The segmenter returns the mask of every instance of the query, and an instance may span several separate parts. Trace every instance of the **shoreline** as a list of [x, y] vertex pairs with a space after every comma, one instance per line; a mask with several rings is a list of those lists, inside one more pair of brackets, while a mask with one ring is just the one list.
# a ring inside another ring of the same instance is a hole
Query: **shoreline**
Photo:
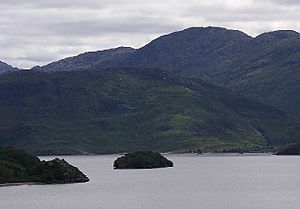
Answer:
[[0, 183], [0, 188], [3, 187], [18, 186], [25, 186], [40, 185], [59, 185], [72, 184], [89, 183], [87, 182], [78, 182], [62, 183], [51, 183], [35, 182], [19, 182], [17, 183]]
[[[276, 155], [276, 153], [266, 152], [248, 153], [225, 153], [227, 152], [221, 153], [223, 152], [218, 153], [212, 152], [203, 153], [199, 153], [193, 152], [195, 153], [185, 152], [160, 152], [161, 154], [166, 155], [182, 155], [201, 156], [263, 156]], [[85, 154], [71, 155], [73, 154], [68, 155], [64, 154], [60, 155], [59, 154], [53, 155], [36, 155], [40, 158], [49, 157], [59, 157], [78, 156], [86, 157], [91, 156], [118, 156], [128, 154], [126, 153], [112, 153], [110, 154]]]
[[20, 186], [29, 185], [27, 186], [34, 185], [45, 185], [44, 183], [36, 182], [22, 182], [17, 183], [0, 183], [0, 187], [5, 187], [16, 186]]

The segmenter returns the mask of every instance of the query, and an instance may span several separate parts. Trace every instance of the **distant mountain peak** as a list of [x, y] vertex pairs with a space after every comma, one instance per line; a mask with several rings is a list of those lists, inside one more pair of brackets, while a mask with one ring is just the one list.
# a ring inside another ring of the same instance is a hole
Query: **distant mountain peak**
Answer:
[[281, 40], [286, 39], [300, 39], [300, 33], [297, 32], [292, 30], [276, 30], [278, 31], [274, 31], [261, 34], [256, 37], [255, 36], [255, 40], [260, 41], [269, 42]]
[[119, 53], [121, 53], [130, 51], [134, 51], [136, 49], [129, 47], [120, 46], [120, 47], [113, 48], [109, 49], [99, 50], [95, 51], [85, 52], [75, 56], [73, 57], [77, 57], [84, 54], [100, 53], [108, 52]]
[[16, 70], [17, 68], [12, 67], [12, 66], [7, 64], [7, 63], [0, 61], [0, 74], [5, 73], [7, 72]]
[[184, 33], [189, 32], [187, 33], [196, 32], [201, 33], [201, 32], [205, 34], [206, 33], [220, 34], [221, 33], [234, 34], [250, 38], [252, 38], [252, 37], [245, 33], [241, 31], [232, 29], [228, 29], [223, 27], [209, 26], [205, 27], [192, 27], [185, 29], [181, 31], [177, 31], [180, 33]]
[[119, 62], [126, 58], [128, 55], [132, 54], [135, 50], [134, 48], [121, 46], [121, 47], [111, 49], [87, 52], [74, 56], [65, 58], [61, 60], [56, 61], [44, 66], [37, 66], [31, 69], [33, 70], [49, 72], [56, 71], [70, 71], [86, 69], [92, 69], [98, 67], [113, 67], [119, 64]]
[[280, 30], [261, 34], [254, 38], [239, 30], [228, 29], [220, 27], [209, 26], [207, 27], [193, 27], [161, 36], [152, 41], [139, 49], [135, 49], [128, 47], [121, 47], [100, 51], [86, 52], [73, 57], [66, 58], [40, 67], [34, 67], [32, 71], [42, 71], [47, 72], [89, 70], [108, 68], [124, 67], [143, 68], [157, 68], [187, 77], [200, 78], [212, 83], [238, 91], [238, 92], [273, 105], [295, 115], [300, 115], [299, 103], [300, 99], [298, 92], [300, 87], [299, 82], [300, 52], [300, 33], [290, 30]]

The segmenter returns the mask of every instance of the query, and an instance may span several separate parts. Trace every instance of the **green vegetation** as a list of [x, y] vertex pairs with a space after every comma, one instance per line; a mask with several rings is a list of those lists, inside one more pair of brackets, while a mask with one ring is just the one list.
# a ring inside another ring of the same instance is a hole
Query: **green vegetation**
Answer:
[[36, 157], [27, 153], [23, 150], [11, 148], [4, 148], [0, 147], [0, 184], [7, 183], [19, 183], [32, 182], [52, 184], [53, 183], [67, 183], [86, 182], [90, 180], [80, 171], [75, 167], [69, 164], [65, 161], [57, 158], [53, 160], [49, 161], [41, 161]]
[[214, 27], [194, 27], [159, 37], [140, 49], [122, 48], [86, 53], [51, 63], [35, 70], [48, 71], [73, 71], [73, 70], [109, 67], [142, 67], [157, 68], [171, 72], [186, 77], [200, 78], [217, 85], [232, 89], [253, 99], [270, 104], [289, 113], [292, 117], [296, 117], [300, 118], [300, 110], [299, 106], [300, 100], [300, 69], [300, 34], [294, 31], [276, 31], [262, 34], [254, 38], [240, 31]]
[[250, 98], [270, 104], [289, 113], [293, 117], [300, 118], [300, 110], [299, 106], [300, 100], [300, 69], [300, 34], [294, 31], [276, 31], [262, 34], [254, 38], [240, 31], [234, 30], [228, 30], [224, 28], [210, 27], [203, 28], [191, 28], [163, 36], [154, 40], [144, 47], [135, 51], [126, 61], [125, 65], [129, 66], [152, 67], [176, 73], [182, 76], [200, 78], [223, 87], [229, 88]]
[[284, 147], [278, 151], [277, 155], [300, 155], [300, 144], [290, 144], [292, 145], [288, 145]]
[[98, 154], [131, 152], [139, 150], [150, 150], [162, 152], [185, 152], [199, 149], [203, 152], [228, 152], [236, 150], [254, 152], [260, 151], [270, 147], [299, 142], [300, 128], [299, 122], [288, 117], [285, 113], [267, 105], [255, 102], [233, 92], [207, 83], [197, 79], [180, 78], [169, 73], [151, 69], [109, 69], [103, 70], [45, 73], [28, 71], [16, 72], [0, 76], [0, 98], [6, 98], [0, 100], [0, 146], [8, 146], [21, 147], [32, 153], [40, 155], [75, 154]]
[[116, 169], [145, 169], [158, 168], [169, 167], [173, 167], [173, 162], [167, 159], [159, 153], [148, 151], [137, 151], [139, 152], [129, 153], [124, 155], [124, 156], [117, 158], [114, 162], [113, 167]]

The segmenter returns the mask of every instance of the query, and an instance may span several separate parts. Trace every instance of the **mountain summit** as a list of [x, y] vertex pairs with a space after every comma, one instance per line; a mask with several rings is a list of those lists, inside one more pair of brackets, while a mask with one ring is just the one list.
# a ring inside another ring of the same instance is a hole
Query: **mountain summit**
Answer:
[[[29, 71], [5, 73], [0, 76], [0, 97], [5, 99], [0, 100], [0, 146], [18, 146], [38, 154], [77, 154], [92, 153], [101, 154], [142, 150], [173, 151], [187, 151], [194, 150], [230, 152], [259, 151], [291, 143], [299, 143], [300, 93], [300, 34], [293, 31], [276, 31], [253, 37], [239, 31], [213, 27], [191, 28], [160, 37], [139, 49], [124, 47], [101, 51], [89, 52], [57, 61], [41, 67], [36, 67]], [[5, 72], [9, 72], [12, 67], [1, 63]]]
[[121, 65], [127, 58], [135, 52], [135, 49], [128, 47], [120, 47], [118, 48], [99, 51], [83, 53], [73, 57], [69, 57], [46, 65], [41, 67], [34, 67], [33, 70], [38, 71], [48, 72], [61, 71], [87, 70], [104, 67], [105, 68], [109, 67], [113, 67]]
[[0, 74], [14, 71], [18, 68], [15, 68], [1, 61], [0, 62]]
[[123, 48], [87, 53], [66, 59], [38, 68], [42, 71], [69, 71], [81, 69], [91, 69], [92, 67], [126, 67], [159, 68], [186, 77], [199, 78], [223, 87], [230, 88], [238, 92], [246, 95], [256, 100], [271, 104], [291, 114], [291, 115], [300, 117], [300, 109], [298, 104], [300, 103], [300, 34], [294, 31], [284, 30], [276, 31], [262, 34], [254, 38], [240, 31], [214, 27], [194, 27], [159, 37], [143, 47], [139, 49], [135, 50], [131, 48]]

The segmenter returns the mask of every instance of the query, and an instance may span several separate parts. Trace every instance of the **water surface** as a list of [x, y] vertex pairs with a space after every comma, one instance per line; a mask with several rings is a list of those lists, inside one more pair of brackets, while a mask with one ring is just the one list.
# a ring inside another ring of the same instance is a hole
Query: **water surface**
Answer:
[[[29, 185], [5, 187], [0, 187], [0, 209], [300, 209], [300, 156], [212, 156], [190, 155], [167, 155], [174, 163], [176, 167], [150, 170], [112, 170], [112, 164], [117, 156], [112, 154], [106, 156], [63, 156], [67, 161], [81, 169], [91, 180], [87, 183], [62, 185]], [[42, 158], [49, 159], [54, 157]]]

